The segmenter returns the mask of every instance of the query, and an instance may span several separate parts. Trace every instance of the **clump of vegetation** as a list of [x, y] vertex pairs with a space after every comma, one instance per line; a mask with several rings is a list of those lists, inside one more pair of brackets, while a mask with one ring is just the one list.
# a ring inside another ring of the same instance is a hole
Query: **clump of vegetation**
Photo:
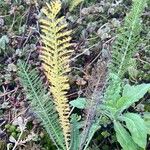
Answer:
[[[2, 62], [7, 64], [1, 65], [0, 72], [2, 75], [0, 84], [1, 96], [2, 100], [0, 100], [1, 105], [0, 134], [0, 149], [42, 149], [47, 150], [51, 149], [72, 150], [100, 149], [105, 150], [112, 148], [115, 149], [132, 150], [149, 149], [150, 117], [148, 103], [150, 87], [149, 77], [146, 73], [149, 69], [148, 50], [149, 46], [148, 35], [145, 31], [144, 20], [147, 26], [147, 17], [145, 17], [145, 13], [149, 4], [147, 0], [134, 0], [132, 4], [120, 1], [101, 1], [95, 5], [96, 1], [86, 1], [80, 0], [76, 1], [64, 0], [54, 0], [46, 3], [42, 1], [25, 2], [19, 1], [14, 2], [15, 12], [12, 26], [9, 21], [9, 29], [4, 28], [5, 21], [2, 16], [2, 32], [0, 40]], [[27, 9], [27, 19], [22, 18], [19, 27], [19, 33], [17, 28], [20, 17], [16, 14], [21, 9], [16, 9], [19, 3], [22, 7], [21, 11]], [[12, 3], [6, 2], [0, 2], [2, 5], [7, 7], [7, 13]], [[10, 52], [5, 52], [9, 47], [14, 49]], [[128, 12], [123, 6], [128, 6]], [[80, 8], [80, 14], [77, 12]]]

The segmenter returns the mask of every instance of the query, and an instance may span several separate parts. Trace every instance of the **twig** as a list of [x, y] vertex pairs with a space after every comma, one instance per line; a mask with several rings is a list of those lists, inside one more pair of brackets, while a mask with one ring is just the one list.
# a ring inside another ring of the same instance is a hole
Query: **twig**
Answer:
[[73, 61], [77, 58], [86, 53], [89, 49], [85, 49], [83, 52], [70, 59], [72, 61]]
[[1, 93], [0, 98], [12, 93], [16, 91], [17, 91], [18, 88], [17, 88], [13, 90], [2, 94]]
[[12, 150], [15, 150], [20, 140], [23, 133], [23, 132], [22, 130], [18, 138], [18, 139], [15, 144], [15, 145]]
[[14, 13], [13, 21], [11, 26], [9, 30], [10, 31], [12, 31], [14, 24], [15, 24], [16, 14]]
[[14, 146], [12, 150], [15, 150], [18, 145], [21, 138], [23, 134], [24, 130], [22, 130], [19, 136], [17, 141], [16, 141]]
[[13, 146], [12, 150], [15, 150], [17, 146], [18, 146], [20, 141], [25, 129], [27, 122], [26, 120], [24, 123], [24, 128], [21, 129], [21, 132], [16, 142], [15, 143], [14, 148]]

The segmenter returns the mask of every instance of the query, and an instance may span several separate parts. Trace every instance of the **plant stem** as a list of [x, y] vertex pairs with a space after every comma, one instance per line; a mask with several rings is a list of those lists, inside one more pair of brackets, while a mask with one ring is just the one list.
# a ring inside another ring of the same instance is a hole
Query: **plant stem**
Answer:
[[22, 130], [18, 138], [18, 139], [15, 144], [12, 150], [15, 150], [17, 146], [18, 145], [24, 131], [25, 130]]

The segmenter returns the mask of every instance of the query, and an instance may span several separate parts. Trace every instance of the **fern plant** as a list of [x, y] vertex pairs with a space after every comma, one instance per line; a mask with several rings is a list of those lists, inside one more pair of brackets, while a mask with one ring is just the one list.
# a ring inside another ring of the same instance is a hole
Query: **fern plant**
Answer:
[[125, 21], [123, 27], [118, 30], [118, 33], [117, 38], [114, 44], [113, 45], [112, 60], [110, 64], [110, 72], [116, 74], [118, 77], [122, 78], [127, 70], [130, 64], [129, 65], [130, 60], [138, 49], [138, 44], [140, 40], [140, 34], [142, 27], [141, 22], [141, 18], [140, 18], [145, 7], [146, 1], [147, 0], [133, 0], [134, 3], [130, 12], [125, 19]]
[[131, 11], [127, 15], [125, 18], [125, 20], [124, 24], [120, 29], [119, 27], [117, 37], [113, 45], [112, 58], [109, 67], [109, 85], [106, 91], [106, 93], [105, 95], [107, 100], [109, 100], [117, 99], [120, 93], [119, 92], [121, 88], [122, 80], [130, 65], [131, 59], [135, 53], [138, 49], [138, 44], [140, 41], [140, 33], [142, 29], [141, 18], [141, 16], [146, 4], [146, 0], [134, 0], [133, 3]]
[[113, 45], [112, 58], [109, 67], [109, 75], [108, 75], [110, 82], [105, 94], [106, 98], [104, 99], [111, 100], [116, 99], [118, 98], [120, 94], [119, 92], [121, 88], [122, 84], [122, 80], [130, 65], [131, 59], [138, 49], [138, 44], [140, 41], [140, 33], [142, 29], [141, 18], [142, 13], [145, 7], [147, 0], [134, 0], [133, 3], [131, 11], [127, 15], [125, 18], [125, 20], [124, 24], [118, 31], [117, 37]]
[[58, 18], [57, 20], [57, 16], [61, 8], [61, 2], [58, 0], [54, 0], [56, 1], [51, 2], [51, 5], [47, 4], [47, 8], [45, 8], [41, 11], [45, 14], [46, 18], [40, 20], [41, 24], [42, 31], [43, 33], [41, 34], [43, 45], [41, 53], [41, 60], [43, 61], [43, 65], [44, 71], [48, 80], [50, 83], [50, 88], [56, 108], [57, 112], [58, 112], [61, 125], [64, 135], [67, 149], [69, 149], [70, 134], [70, 130], [69, 113], [70, 110], [67, 97], [66, 96], [67, 91], [69, 88], [68, 80], [69, 80], [67, 75], [66, 74], [70, 71], [69, 64], [69, 59], [71, 50], [68, 48], [72, 45], [69, 42], [71, 39], [70, 35], [71, 31], [64, 31], [67, 26], [67, 25], [64, 21], [64, 17]]
[[44, 127], [49, 135], [51, 139], [57, 147], [59, 150], [60, 146], [63, 150], [67, 149], [65, 147], [65, 142], [61, 126], [59, 122], [58, 114], [55, 109], [52, 99], [45, 88], [45, 87], [43, 84], [41, 79], [40, 79], [38, 71], [36, 69], [32, 69], [24, 62], [20, 61], [18, 64], [19, 69], [18, 72], [22, 86], [23, 86], [28, 98], [31, 102], [31, 106], [33, 110], [37, 115], [40, 120], [41, 120]]
[[[124, 150], [137, 150], [140, 148], [146, 149], [147, 134], [148, 134], [146, 125], [142, 117], [135, 113], [122, 113], [133, 104], [141, 99], [146, 93], [150, 88], [150, 84], [143, 84], [134, 86], [130, 86], [128, 83], [124, 85], [123, 80], [125, 74], [130, 64], [129, 63], [131, 59], [135, 53], [138, 49], [138, 44], [140, 41], [140, 33], [142, 29], [141, 20], [141, 16], [146, 4], [146, 0], [134, 0], [132, 8], [129, 14], [126, 16], [125, 21], [123, 26], [120, 30], [115, 43], [114, 43], [112, 55], [112, 59], [111, 63], [109, 67], [109, 76], [110, 80], [109, 85], [106, 90], [105, 97], [106, 102], [101, 108], [104, 114], [106, 114], [113, 121], [114, 125], [114, 129], [115, 129], [118, 142], [119, 142]], [[123, 120], [125, 123], [125, 125], [122, 124]], [[140, 121], [140, 126], [138, 125]]]

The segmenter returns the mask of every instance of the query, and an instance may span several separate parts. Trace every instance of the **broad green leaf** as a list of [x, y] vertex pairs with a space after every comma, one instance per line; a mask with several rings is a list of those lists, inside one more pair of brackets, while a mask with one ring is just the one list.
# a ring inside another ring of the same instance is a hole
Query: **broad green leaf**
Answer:
[[143, 97], [150, 88], [150, 84], [142, 84], [134, 86], [131, 86], [128, 84], [124, 86], [123, 94], [123, 98], [125, 95], [125, 97], [129, 97], [132, 104], [133, 103], [137, 101]]
[[144, 118], [145, 124], [147, 128], [147, 132], [149, 133], [146, 133], [150, 135], [150, 112], [146, 112], [145, 114], [144, 112]]
[[150, 112], [145, 112], [144, 115], [144, 119], [149, 120], [150, 120]]
[[124, 150], [137, 150], [137, 146], [134, 142], [130, 135], [127, 131], [121, 124], [120, 122], [114, 121], [114, 128], [116, 132], [116, 136], [118, 141], [122, 147], [123, 149]]
[[3, 35], [0, 39], [0, 49], [5, 50], [6, 48], [6, 44], [9, 43], [9, 39], [7, 35]]
[[121, 97], [118, 101], [117, 99], [116, 105], [117, 106], [115, 106], [118, 111], [120, 110], [120, 108], [126, 107], [126, 104], [128, 100], [129, 102], [129, 98], [124, 96], [125, 97]]
[[[115, 114], [117, 111], [116, 107], [114, 105], [113, 107], [111, 103], [105, 103], [107, 104], [103, 104], [99, 105], [99, 106], [97, 110], [97, 112], [100, 108], [100, 111], [104, 111], [105, 112], [106, 111], [110, 114], [115, 115]], [[110, 117], [110, 116], [109, 115], [109, 117]]]
[[116, 106], [119, 111], [123, 111], [123, 110], [128, 108], [129, 107], [134, 103], [140, 100], [146, 93], [150, 88], [150, 84], [142, 84], [134, 86], [131, 86], [128, 84], [124, 86], [123, 93], [122, 97], [117, 101]]
[[146, 120], [145, 123], [145, 124], [147, 128], [147, 134], [149, 134], [150, 136], [150, 120]]
[[147, 128], [144, 121], [141, 117], [140, 115], [133, 113], [128, 113], [124, 114], [122, 118], [123, 118], [123, 119], [126, 123], [126, 125], [131, 134], [132, 138], [136, 144], [140, 146], [141, 148], [145, 148], [146, 147], [147, 139]]
[[122, 98], [118, 98], [120, 99], [110, 105], [112, 106], [110, 108], [109, 103], [106, 105], [106, 109], [109, 110], [114, 117], [120, 116], [121, 112], [125, 109], [126, 105], [126, 102], [130, 99], [127, 97], [120, 97]]
[[69, 102], [72, 106], [80, 109], [85, 109], [87, 105], [87, 103], [86, 98], [78, 98]]

